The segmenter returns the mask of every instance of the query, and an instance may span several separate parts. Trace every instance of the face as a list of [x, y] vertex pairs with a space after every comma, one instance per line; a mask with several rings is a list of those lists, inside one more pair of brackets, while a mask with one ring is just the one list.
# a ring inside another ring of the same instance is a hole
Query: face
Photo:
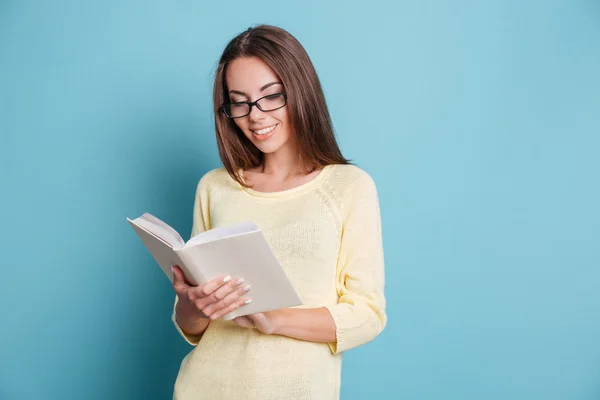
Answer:
[[[254, 57], [234, 59], [229, 65], [225, 76], [230, 102], [255, 101], [262, 97], [285, 91], [280, 79], [274, 71], [261, 59]], [[293, 131], [289, 117], [287, 103], [284, 107], [271, 111], [261, 111], [257, 106], [253, 106], [249, 115], [232, 119], [250, 141], [263, 153], [272, 153], [292, 144]]]

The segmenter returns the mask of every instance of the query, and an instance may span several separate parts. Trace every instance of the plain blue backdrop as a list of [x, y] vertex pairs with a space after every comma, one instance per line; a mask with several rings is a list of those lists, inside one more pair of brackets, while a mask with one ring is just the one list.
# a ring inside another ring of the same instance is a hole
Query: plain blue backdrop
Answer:
[[341, 399], [528, 399], [600, 399], [600, 84], [600, 4], [597, 0], [467, 1], [237, 1], [5, 1], [0, 1], [0, 203], [2, 270], [0, 277], [0, 399], [169, 399], [180, 361], [191, 348], [178, 335], [170, 322], [173, 289], [124, 219], [149, 210], [189, 237], [195, 184], [206, 171], [219, 166], [210, 104], [213, 71], [226, 41], [253, 24], [270, 23], [286, 28], [304, 44], [320, 75], [343, 153], [371, 174], [378, 185], [383, 219], [389, 325], [374, 342], [345, 354]]

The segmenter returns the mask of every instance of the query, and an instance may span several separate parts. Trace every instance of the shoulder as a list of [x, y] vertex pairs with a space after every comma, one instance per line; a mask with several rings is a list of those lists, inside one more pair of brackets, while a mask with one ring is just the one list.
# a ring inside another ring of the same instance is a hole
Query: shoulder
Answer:
[[337, 164], [332, 166], [326, 180], [322, 186], [322, 191], [327, 203], [335, 210], [337, 214], [343, 217], [347, 215], [361, 203], [378, 203], [377, 189], [373, 178], [367, 171], [355, 165], [349, 164]]
[[223, 167], [219, 167], [208, 171], [201, 177], [197, 185], [197, 192], [206, 191], [219, 190], [219, 188], [223, 188], [231, 186], [235, 182], [233, 178], [228, 174], [227, 170]]
[[200, 182], [206, 184], [210, 184], [220, 182], [226, 180], [230, 177], [225, 167], [219, 167], [208, 171], [201, 177]]
[[328, 185], [332, 193], [343, 198], [356, 193], [356, 191], [371, 190], [376, 190], [376, 185], [374, 180], [370, 174], [360, 167], [352, 164], [337, 164], [332, 167], [332, 170], [328, 180]]
[[367, 171], [360, 167], [354, 164], [337, 164], [333, 166], [333, 174], [340, 176], [346, 177], [355, 181], [372, 180], [371, 175]]

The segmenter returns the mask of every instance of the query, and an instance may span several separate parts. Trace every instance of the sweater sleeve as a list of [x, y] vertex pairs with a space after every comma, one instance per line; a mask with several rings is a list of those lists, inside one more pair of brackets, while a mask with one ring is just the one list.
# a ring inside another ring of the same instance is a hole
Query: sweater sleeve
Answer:
[[[207, 177], [205, 175], [197, 185], [193, 208], [193, 220], [191, 236], [192, 237], [206, 230], [210, 229], [210, 219], [208, 195], [206, 184]], [[176, 294], [175, 297], [171, 319], [174, 324], [176, 329], [185, 340], [191, 345], [196, 346], [199, 342], [202, 335], [193, 335], [185, 333], [181, 328], [176, 319], [176, 308], [178, 301], [178, 297]]]
[[336, 341], [328, 344], [333, 354], [337, 354], [364, 344], [375, 338], [385, 327], [387, 320], [385, 309], [386, 303], [384, 295], [384, 264], [380, 210], [376, 186], [371, 177], [365, 173], [356, 182], [351, 191], [342, 226], [341, 246], [338, 260], [336, 286], [339, 298], [337, 304], [326, 306], [332, 316], [336, 326]]

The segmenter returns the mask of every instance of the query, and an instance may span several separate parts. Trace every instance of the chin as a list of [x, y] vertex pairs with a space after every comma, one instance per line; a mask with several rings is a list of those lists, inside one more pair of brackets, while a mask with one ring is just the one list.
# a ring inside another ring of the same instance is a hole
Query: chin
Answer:
[[257, 148], [263, 153], [268, 154], [273, 153], [280, 149], [282, 147], [283, 147], [284, 143], [254, 143]]
[[250, 131], [247, 136], [257, 149], [259, 149], [262, 153], [269, 154], [275, 152], [286, 145], [287, 141], [287, 135], [279, 135], [285, 132], [274, 132], [277, 134], [265, 140], [257, 140]]

